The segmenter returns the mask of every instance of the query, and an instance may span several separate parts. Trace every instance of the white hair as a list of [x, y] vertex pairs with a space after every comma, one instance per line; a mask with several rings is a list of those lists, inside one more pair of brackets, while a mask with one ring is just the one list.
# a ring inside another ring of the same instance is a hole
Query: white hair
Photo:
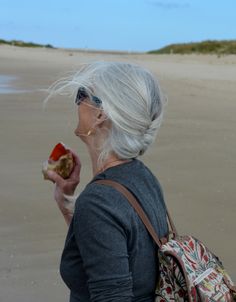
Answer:
[[154, 141], [162, 121], [163, 115], [164, 99], [160, 90], [159, 84], [155, 78], [149, 71], [138, 65], [120, 62], [94, 62], [83, 66], [73, 77], [61, 80], [57, 82], [51, 87], [49, 97], [55, 94], [67, 95], [75, 97], [79, 88], [84, 87], [88, 93], [97, 96], [102, 102], [101, 107], [111, 123], [111, 128], [100, 151], [100, 160], [104, 161], [110, 153], [114, 153], [121, 159], [131, 159], [143, 154]]

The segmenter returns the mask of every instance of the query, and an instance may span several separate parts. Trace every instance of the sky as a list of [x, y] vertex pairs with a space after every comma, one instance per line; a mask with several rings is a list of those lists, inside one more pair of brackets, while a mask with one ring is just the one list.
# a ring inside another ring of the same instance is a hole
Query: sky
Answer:
[[196, 42], [211, 39], [236, 39], [236, 0], [226, 0], [222, 1], [216, 0], [161, 0], [70, 0], [0, 0], [0, 39], [10, 40], [14, 39], [43, 44], [50, 44], [56, 47], [108, 50], [135, 51], [147, 51], [157, 49], [172, 43]]

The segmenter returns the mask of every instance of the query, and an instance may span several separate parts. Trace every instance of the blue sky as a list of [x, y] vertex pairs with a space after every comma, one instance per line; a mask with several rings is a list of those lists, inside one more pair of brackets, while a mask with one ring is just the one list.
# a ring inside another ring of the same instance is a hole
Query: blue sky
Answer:
[[139, 51], [146, 51], [156, 49], [172, 43], [198, 41], [209, 39], [236, 39], [236, 0], [226, 0], [222, 1], [214, 0], [164, 0], [160, 1], [154, 0], [69, 0], [43, 0], [39, 1], [27, 0], [0, 0], [0, 38], [9, 40], [14, 39], [46, 44], [51, 44], [57, 47]]

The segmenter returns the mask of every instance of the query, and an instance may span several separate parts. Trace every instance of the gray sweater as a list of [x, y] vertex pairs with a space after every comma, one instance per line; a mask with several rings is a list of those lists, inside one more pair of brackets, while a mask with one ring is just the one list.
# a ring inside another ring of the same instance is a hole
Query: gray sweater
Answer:
[[141, 161], [135, 159], [130, 162], [110, 168], [95, 177], [86, 187], [77, 199], [74, 216], [69, 228], [61, 261], [61, 276], [71, 291], [70, 302], [122, 302], [149, 302], [154, 301], [154, 294], [158, 273], [157, 247], [145, 228], [139, 217], [124, 196], [113, 188], [95, 183], [96, 179], [111, 179], [122, 184], [132, 192], [139, 201], [152, 223], [159, 236], [163, 238], [167, 233], [167, 224], [164, 200], [160, 185], [152, 173]]

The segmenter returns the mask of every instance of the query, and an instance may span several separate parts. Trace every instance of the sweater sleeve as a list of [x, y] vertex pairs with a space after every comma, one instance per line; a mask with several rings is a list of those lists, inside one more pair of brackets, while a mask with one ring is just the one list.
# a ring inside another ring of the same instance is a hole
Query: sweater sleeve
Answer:
[[86, 190], [81, 194], [77, 201], [74, 217], [74, 228], [76, 241], [81, 254], [83, 264], [88, 280], [88, 285], [91, 302], [115, 302], [117, 301], [128, 302], [132, 301], [133, 293], [132, 276], [129, 270], [129, 256], [127, 248], [128, 222], [127, 215], [131, 215], [125, 199], [120, 193], [109, 187], [102, 186], [97, 184], [89, 185], [94, 189]]

